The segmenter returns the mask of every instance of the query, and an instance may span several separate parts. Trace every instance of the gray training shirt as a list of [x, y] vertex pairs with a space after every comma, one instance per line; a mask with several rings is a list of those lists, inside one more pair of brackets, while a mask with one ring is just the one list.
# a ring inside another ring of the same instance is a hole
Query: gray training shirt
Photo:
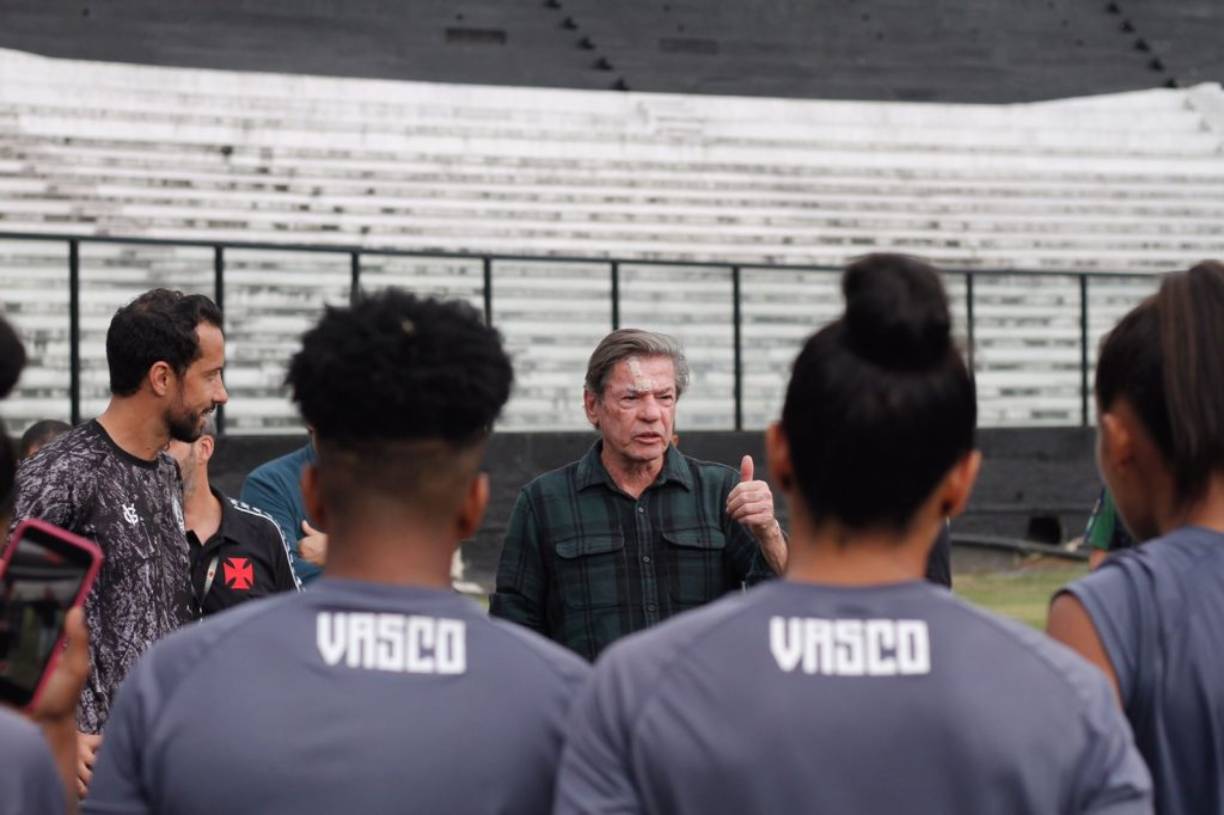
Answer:
[[545, 813], [550, 808], [567, 710], [589, 667], [577, 657], [516, 625], [489, 620], [480, 608], [454, 592], [324, 579], [307, 592], [252, 601], [168, 638], [150, 651], [125, 682], [112, 713], [84, 809], [86, 813], [172, 812], [178, 815], [250, 815], [279, 812], [307, 815], [402, 813]]
[[976, 609], [926, 582], [860, 588], [819, 586], [779, 581], [724, 600], [616, 644], [596, 666], [594, 678], [577, 700], [560, 772], [556, 813], [819, 813], [968, 815], [1150, 813], [1150, 780], [1104, 676], [1073, 653], [1032, 630]]
[[67, 811], [63, 784], [49, 749], [36, 726], [12, 712], [0, 708], [0, 815], [62, 815]]
[[1135, 548], [1111, 555], [1099, 569], [1066, 588], [1081, 601], [1090, 616], [1117, 676], [1122, 701], [1140, 750], [1153, 774], [1157, 810], [1165, 815], [1184, 813], [1224, 813], [1224, 534], [1201, 528], [1183, 528]]

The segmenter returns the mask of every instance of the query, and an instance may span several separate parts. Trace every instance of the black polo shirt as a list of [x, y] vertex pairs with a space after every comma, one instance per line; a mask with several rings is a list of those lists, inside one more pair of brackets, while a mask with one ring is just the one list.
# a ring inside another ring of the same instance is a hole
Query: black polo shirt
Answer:
[[280, 592], [301, 589], [290, 564], [288, 548], [278, 527], [269, 515], [240, 501], [226, 496], [213, 487], [210, 492], [219, 500], [221, 507], [221, 521], [217, 531], [201, 545], [194, 531], [187, 532], [192, 552], [192, 589], [201, 613], [208, 616], [248, 600]]

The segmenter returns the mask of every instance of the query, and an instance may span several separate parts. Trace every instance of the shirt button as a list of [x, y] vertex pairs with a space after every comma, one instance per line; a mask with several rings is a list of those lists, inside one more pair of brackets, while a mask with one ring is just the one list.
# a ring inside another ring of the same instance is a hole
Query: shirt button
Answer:
[[640, 513], [644, 513], [645, 511], [644, 507], [638, 507], [638, 512]]
[[641, 560], [645, 563], [650, 563], [651, 559], [649, 555], [643, 555]]
[[656, 610], [656, 605], [652, 603], [647, 605], [647, 610], [650, 612], [655, 612]]

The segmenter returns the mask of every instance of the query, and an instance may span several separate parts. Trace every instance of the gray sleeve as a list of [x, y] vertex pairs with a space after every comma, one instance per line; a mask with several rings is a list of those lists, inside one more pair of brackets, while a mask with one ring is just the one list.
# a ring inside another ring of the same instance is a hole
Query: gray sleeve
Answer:
[[5, 711], [0, 711], [0, 752], [3, 757], [0, 767], [0, 815], [63, 815], [67, 810], [63, 783], [52, 755], [36, 727]]
[[143, 782], [144, 749], [148, 736], [145, 726], [146, 715], [145, 706], [146, 688], [153, 680], [149, 655], [145, 656], [129, 675], [119, 691], [116, 703], [112, 708], [88, 793], [83, 805], [85, 815], [102, 814], [144, 815], [153, 811]]
[[1151, 681], [1146, 675], [1147, 662], [1155, 662], [1139, 658], [1147, 643], [1155, 643], [1159, 637], [1154, 628], [1154, 618], [1139, 600], [1128, 569], [1121, 559], [1111, 559], [1086, 577], [1076, 581], [1063, 590], [1079, 599], [1087, 612], [1113, 667], [1124, 706], [1128, 707], [1135, 698]]
[[571, 711], [568, 733], [559, 769], [554, 810], [555, 815], [574, 813], [638, 813], [644, 810], [631, 770], [630, 709], [634, 685], [624, 678], [612, 652], [606, 655], [578, 696]]
[[1152, 783], [1148, 769], [1133, 740], [1131, 731], [1104, 676], [1094, 670], [1092, 675], [1095, 682], [1092, 694], [1084, 710], [1088, 729], [1086, 750], [1075, 775], [1078, 784], [1076, 813], [1087, 815], [1149, 815], [1153, 812]]

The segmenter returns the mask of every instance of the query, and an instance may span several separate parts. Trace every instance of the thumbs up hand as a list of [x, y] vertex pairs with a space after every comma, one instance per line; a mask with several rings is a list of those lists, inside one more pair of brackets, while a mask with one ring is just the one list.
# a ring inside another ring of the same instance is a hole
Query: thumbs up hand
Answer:
[[307, 562], [320, 567], [324, 566], [326, 561], [328, 539], [326, 534], [313, 528], [307, 521], [303, 520], [302, 525], [303, 536], [299, 541], [299, 549], [300, 557]]
[[729, 518], [744, 525], [761, 547], [764, 556], [776, 573], [781, 574], [785, 569], [787, 558], [786, 540], [775, 517], [772, 492], [766, 482], [754, 479], [754, 463], [751, 455], [745, 455], [740, 462], [740, 481], [728, 495], [725, 511]]

